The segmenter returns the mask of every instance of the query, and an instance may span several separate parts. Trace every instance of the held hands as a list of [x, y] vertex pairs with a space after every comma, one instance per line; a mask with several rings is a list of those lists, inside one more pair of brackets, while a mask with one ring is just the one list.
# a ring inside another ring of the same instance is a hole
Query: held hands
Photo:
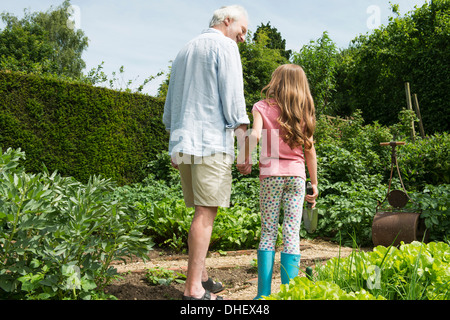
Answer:
[[[236, 166], [240, 173], [244, 175], [247, 175], [251, 173], [252, 169], [252, 164], [248, 163], [243, 163], [245, 164], [237, 164]], [[171, 157], [171, 166], [176, 169], [178, 170], [179, 168], [175, 157]]]
[[[243, 175], [247, 175], [251, 173], [252, 169], [252, 165], [250, 161], [249, 153], [244, 150], [246, 149], [240, 151], [236, 159], [236, 167], [241, 174]], [[243, 143], [245, 149], [245, 143], [244, 144]]]
[[252, 169], [252, 164], [248, 163], [243, 163], [245, 164], [237, 164], [236, 166], [239, 171], [242, 175], [247, 175], [251, 173]]
[[[247, 175], [251, 173], [252, 169], [252, 164], [248, 163], [243, 163], [245, 164], [237, 164], [236, 166], [240, 173], [244, 175]], [[171, 157], [171, 166], [176, 169], [178, 170], [179, 168], [175, 157]]]
[[176, 159], [175, 157], [171, 157], [171, 163], [172, 167], [178, 170], [179, 168], [177, 162], [176, 164]]

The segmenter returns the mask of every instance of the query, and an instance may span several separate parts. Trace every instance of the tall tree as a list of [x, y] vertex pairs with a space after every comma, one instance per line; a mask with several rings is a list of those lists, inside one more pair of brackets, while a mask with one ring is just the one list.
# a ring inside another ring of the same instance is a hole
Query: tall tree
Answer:
[[280, 49], [273, 49], [268, 46], [270, 39], [266, 31], [261, 30], [256, 37], [252, 37], [250, 33], [245, 43], [240, 43], [239, 45], [243, 67], [244, 83], [244, 89], [248, 111], [250, 111], [253, 104], [261, 99], [261, 90], [270, 82], [272, 73], [279, 65], [290, 62], [281, 54]]
[[290, 59], [293, 50], [286, 50], [286, 40], [282, 38], [281, 34], [275, 27], [271, 26], [270, 21], [266, 24], [261, 23], [261, 25], [257, 27], [257, 29], [253, 37], [253, 41], [257, 41], [260, 33], [263, 32], [268, 36], [268, 40], [265, 44], [266, 47], [270, 49], [276, 49], [280, 50], [281, 55], [288, 60]]
[[82, 30], [74, 29], [69, 23], [71, 5], [69, 0], [65, 0], [60, 6], [55, 9], [51, 8], [46, 12], [37, 12], [31, 13], [25, 10], [24, 18], [20, 19], [8, 13], [2, 13], [1, 17], [6, 26], [0, 33], [0, 68], [5, 69], [39, 73], [48, 73], [75, 78], [80, 78], [86, 65], [82, 58], [82, 52], [88, 48], [88, 39]]
[[294, 52], [292, 56], [293, 63], [300, 65], [304, 70], [308, 78], [312, 95], [314, 99], [317, 113], [320, 114], [333, 114], [334, 106], [332, 97], [335, 91], [336, 83], [336, 72], [338, 57], [338, 51], [335, 44], [329, 37], [327, 32], [325, 32], [318, 40], [312, 41], [307, 45], [303, 46], [298, 53]]
[[389, 125], [397, 122], [400, 111], [406, 107], [405, 88], [405, 82], [409, 82], [411, 87], [411, 93], [416, 93], [419, 101], [420, 109], [426, 132], [430, 133], [448, 131], [450, 128], [448, 91], [450, 91], [450, 53], [449, 49], [450, 37], [450, 0], [434, 0], [430, 3], [426, 3], [403, 16], [399, 16], [399, 5], [392, 5], [393, 15], [387, 25], [375, 30], [370, 34], [360, 36], [353, 40], [349, 48], [342, 52], [337, 79], [338, 86], [335, 100], [342, 112], [349, 114], [357, 109], [362, 109], [363, 117], [368, 123], [378, 120], [381, 124]]

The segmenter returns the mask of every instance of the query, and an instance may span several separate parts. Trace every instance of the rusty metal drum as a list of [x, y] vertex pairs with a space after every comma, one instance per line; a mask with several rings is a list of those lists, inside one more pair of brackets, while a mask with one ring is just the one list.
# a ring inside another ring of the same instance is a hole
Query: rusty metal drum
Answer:
[[425, 229], [423, 221], [420, 218], [421, 213], [413, 212], [384, 212], [380, 211], [375, 214], [372, 226], [372, 240], [375, 247], [379, 245], [387, 247], [391, 245], [396, 246], [400, 245], [401, 240], [405, 243], [410, 243], [414, 241], [426, 241]]

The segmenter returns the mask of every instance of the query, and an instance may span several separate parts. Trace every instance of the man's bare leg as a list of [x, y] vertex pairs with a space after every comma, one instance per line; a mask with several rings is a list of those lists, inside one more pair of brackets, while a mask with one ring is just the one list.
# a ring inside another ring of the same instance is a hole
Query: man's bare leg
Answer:
[[[204, 294], [205, 290], [202, 286], [201, 282], [205, 276], [208, 278], [205, 266], [206, 257], [211, 237], [214, 221], [217, 214], [217, 207], [206, 207], [196, 206], [194, 216], [189, 233], [188, 239], [189, 253], [188, 269], [184, 295], [197, 298], [201, 298]], [[211, 294], [212, 299], [215, 299], [215, 295]]]

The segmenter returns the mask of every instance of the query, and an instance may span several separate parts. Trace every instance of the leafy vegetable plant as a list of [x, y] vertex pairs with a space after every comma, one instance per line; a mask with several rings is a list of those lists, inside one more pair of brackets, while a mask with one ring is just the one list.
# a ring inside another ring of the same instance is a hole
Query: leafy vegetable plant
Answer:
[[154, 268], [149, 268], [147, 271], [145, 276], [150, 285], [169, 285], [174, 281], [178, 283], [185, 283], [186, 276], [184, 274], [165, 269], [163, 268], [156, 267]]
[[412, 300], [450, 300], [450, 246], [442, 242], [433, 242], [426, 244], [418, 242], [407, 244], [402, 243], [399, 248], [378, 246], [371, 252], [366, 252], [354, 250], [352, 254], [344, 259], [340, 257], [331, 259], [324, 265], [317, 266], [312, 281], [304, 277], [296, 277], [287, 285], [282, 285], [280, 292], [271, 296], [271, 299], [365, 299]]
[[86, 185], [71, 178], [62, 177], [56, 173], [29, 174], [19, 165], [25, 154], [19, 150], [8, 149], [0, 158], [0, 259], [2, 266], [0, 273], [0, 298], [7, 299], [89, 299], [103, 297], [102, 289], [117, 275], [116, 269], [110, 266], [112, 261], [130, 255], [135, 255], [144, 259], [153, 245], [151, 240], [142, 235], [143, 221], [139, 221], [131, 208], [112, 198], [112, 191], [115, 185], [109, 180], [93, 176]]

